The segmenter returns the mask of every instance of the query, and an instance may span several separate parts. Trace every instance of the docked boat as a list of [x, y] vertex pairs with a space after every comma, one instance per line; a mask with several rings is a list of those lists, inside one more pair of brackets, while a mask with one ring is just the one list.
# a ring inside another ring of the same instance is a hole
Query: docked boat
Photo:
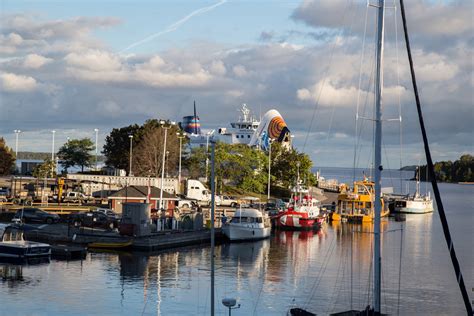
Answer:
[[271, 225], [269, 217], [257, 209], [249, 208], [247, 209], [242, 209], [236, 210], [231, 220], [222, 227], [222, 230], [226, 237], [232, 241], [239, 241], [256, 240], [268, 238], [271, 232]]
[[19, 227], [15, 225], [5, 224], [0, 224], [0, 234], [1, 238], [0, 247], [0, 258], [13, 258], [24, 259], [45, 257], [49, 257], [51, 254], [51, 248], [49, 244], [42, 243], [24, 240], [23, 235], [23, 231]]
[[325, 220], [325, 216], [321, 212], [321, 205], [320, 201], [310, 196], [304, 196], [299, 202], [297, 197], [295, 197], [295, 203], [290, 204], [287, 210], [283, 211], [272, 217], [273, 222], [276, 228], [290, 230], [312, 230], [319, 229]]
[[105, 242], [93, 242], [88, 244], [89, 249], [90, 248], [111, 249], [121, 249], [126, 248], [131, 246], [133, 242], [132, 240], [128, 240], [128, 241]]
[[[338, 196], [335, 213], [334, 211], [331, 216], [332, 221], [366, 222], [372, 222], [374, 219], [374, 199], [375, 195], [374, 182], [370, 181], [366, 178], [362, 181], [355, 181], [351, 192], [347, 187], [342, 186], [341, 192]], [[384, 217], [389, 215], [389, 210], [385, 205], [383, 200], [381, 197], [381, 216]]]
[[393, 209], [394, 213], [399, 213], [420, 214], [429, 213], [433, 212], [433, 201], [429, 193], [426, 195], [420, 194], [420, 185], [419, 172], [417, 172], [416, 183], [416, 192], [412, 195], [407, 195], [399, 197], [393, 199]]

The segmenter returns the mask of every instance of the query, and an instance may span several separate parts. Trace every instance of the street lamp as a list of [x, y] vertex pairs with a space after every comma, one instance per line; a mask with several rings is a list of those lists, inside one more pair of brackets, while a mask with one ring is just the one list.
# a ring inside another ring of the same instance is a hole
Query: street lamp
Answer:
[[272, 145], [273, 139], [269, 138], [269, 155], [268, 172], [268, 179], [267, 198], [267, 202], [270, 198], [270, 190], [271, 172], [271, 155]]
[[94, 129], [95, 133], [95, 169], [97, 172], [98, 166], [98, 135], [99, 129], [97, 128]]
[[179, 192], [181, 188], [181, 169], [182, 151], [182, 142], [183, 138], [185, 138], [187, 134], [185, 132], [181, 131], [180, 131], [176, 133], [176, 134], [179, 140], [179, 158], [178, 177], [178, 182]]
[[163, 191], [164, 173], [165, 169], [166, 151], [167, 133], [168, 129], [169, 129], [177, 123], [168, 121], [160, 120], [159, 122], [160, 126], [164, 129], [164, 138], [162, 166], [162, 170], [160, 188], [160, 192], [159, 209], [161, 210], [163, 207]]
[[207, 177], [208, 171], [209, 160], [208, 156], [209, 138], [210, 136], [214, 134], [215, 130], [211, 130], [206, 133], [206, 165], [205, 182], [207, 183], [208, 179], [208, 175]]
[[132, 153], [133, 149], [132, 146], [133, 139], [133, 135], [129, 135], [130, 142], [130, 146], [129, 155], [130, 155], [129, 160], [129, 176], [130, 176], [134, 175], [132, 173]]
[[54, 166], [55, 160], [54, 156], [55, 144], [55, 135], [56, 131], [54, 130], [52, 130], [52, 147], [51, 158], [52, 166], [51, 173], [52, 171], [52, 176], [54, 176]]
[[232, 298], [225, 298], [222, 300], [222, 304], [228, 308], [228, 315], [231, 316], [231, 310], [234, 309], [240, 308], [240, 304], [239, 304], [235, 307], [233, 307], [237, 304], [236, 299]]
[[19, 135], [21, 132], [21, 130], [14, 130], [15, 136], [15, 157], [18, 158], [18, 139]]

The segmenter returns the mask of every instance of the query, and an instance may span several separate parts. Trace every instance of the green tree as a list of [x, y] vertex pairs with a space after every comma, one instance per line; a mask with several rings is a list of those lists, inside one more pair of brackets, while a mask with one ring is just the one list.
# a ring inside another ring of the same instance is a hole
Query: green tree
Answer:
[[76, 139], [70, 140], [61, 147], [58, 152], [58, 157], [62, 160], [62, 164], [65, 166], [66, 172], [69, 167], [76, 166], [80, 166], [82, 171], [84, 171], [84, 167], [90, 167], [93, 161], [93, 157], [91, 151], [95, 149], [94, 144], [90, 138], [84, 138], [82, 139]]
[[49, 158], [48, 158], [44, 160], [44, 162], [37, 166], [33, 171], [33, 176], [37, 178], [52, 178], [56, 177], [56, 163]]
[[198, 147], [191, 149], [190, 154], [183, 158], [183, 167], [187, 169], [190, 177], [196, 179], [202, 176], [204, 176], [205, 172], [206, 151], [205, 147]]
[[[272, 168], [271, 172], [275, 179], [275, 183], [285, 188], [293, 188], [296, 184], [299, 170], [300, 183], [309, 186], [314, 185], [316, 181], [315, 177], [311, 170], [313, 163], [309, 156], [307, 154], [301, 153], [294, 149], [286, 149], [279, 143], [272, 143]], [[297, 166], [299, 161], [299, 167]]]
[[133, 148], [139, 143], [142, 136], [142, 127], [136, 124], [135, 124], [120, 128], [114, 128], [111, 132], [106, 138], [102, 153], [104, 154], [106, 159], [105, 161], [106, 165], [114, 168], [128, 170], [129, 165], [130, 149], [130, 137], [128, 136], [133, 136], [132, 140], [132, 144]]
[[6, 145], [4, 138], [0, 138], [0, 175], [7, 175], [11, 174], [14, 169], [15, 161], [15, 156], [12, 150], [12, 149], [7, 146]]

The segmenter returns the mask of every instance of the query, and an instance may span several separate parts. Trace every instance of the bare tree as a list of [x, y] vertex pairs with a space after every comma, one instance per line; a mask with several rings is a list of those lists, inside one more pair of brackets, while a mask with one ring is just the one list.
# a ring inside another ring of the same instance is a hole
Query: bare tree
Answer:
[[[145, 126], [143, 138], [133, 151], [133, 173], [138, 176], [151, 176], [160, 177], [163, 156], [164, 134], [165, 130], [158, 125]], [[165, 174], [172, 176], [176, 174], [179, 156], [179, 141], [176, 134], [178, 128], [174, 126], [167, 130], [167, 137], [166, 150], [167, 154], [165, 164]]]

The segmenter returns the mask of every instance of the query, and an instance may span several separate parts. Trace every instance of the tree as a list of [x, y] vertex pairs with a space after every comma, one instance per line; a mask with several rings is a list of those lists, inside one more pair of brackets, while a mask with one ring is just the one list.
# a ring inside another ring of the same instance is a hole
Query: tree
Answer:
[[[307, 154], [301, 153], [294, 149], [286, 149], [279, 143], [272, 143], [272, 174], [275, 178], [277, 183], [286, 188], [292, 188], [296, 185], [298, 174], [298, 170], [299, 168], [299, 176], [301, 184], [309, 186], [314, 185], [316, 181], [314, 174], [311, 171], [313, 164], [311, 160]], [[297, 163], [298, 161], [300, 165], [298, 169]]]
[[[139, 138], [139, 143], [133, 148], [133, 159], [132, 170], [135, 175], [144, 176], [149, 176], [161, 177], [161, 171], [163, 155], [164, 137], [165, 129], [160, 126], [157, 120], [148, 120], [143, 126], [140, 131]], [[179, 128], [176, 126], [172, 126], [167, 131], [166, 155], [165, 170], [165, 174], [174, 173], [176, 171], [179, 158], [179, 140], [176, 134]]]
[[135, 124], [120, 128], [114, 128], [111, 132], [106, 138], [102, 153], [104, 154], [106, 158], [105, 162], [107, 166], [114, 167], [114, 168], [128, 170], [129, 165], [130, 149], [130, 135], [133, 136], [132, 141], [132, 146], [136, 146], [140, 141], [142, 135], [141, 131], [142, 127], [136, 124]]
[[37, 178], [52, 178], [56, 177], [56, 163], [49, 158], [46, 158], [43, 163], [37, 166], [33, 171], [33, 176]]
[[66, 172], [69, 167], [76, 166], [80, 166], [83, 173], [85, 167], [90, 167], [93, 161], [93, 157], [91, 151], [95, 149], [94, 144], [90, 138], [84, 138], [82, 139], [76, 139], [70, 140], [61, 147], [58, 152], [58, 157], [62, 160], [62, 164], [65, 166]]
[[206, 150], [205, 147], [196, 147], [198, 148], [193, 148], [188, 156], [184, 158], [183, 163], [183, 167], [187, 169], [190, 177], [196, 179], [204, 175], [205, 173]]
[[11, 148], [9, 148], [6, 144], [4, 139], [0, 137], [0, 175], [7, 175], [11, 174], [14, 168], [15, 162], [15, 156]]

